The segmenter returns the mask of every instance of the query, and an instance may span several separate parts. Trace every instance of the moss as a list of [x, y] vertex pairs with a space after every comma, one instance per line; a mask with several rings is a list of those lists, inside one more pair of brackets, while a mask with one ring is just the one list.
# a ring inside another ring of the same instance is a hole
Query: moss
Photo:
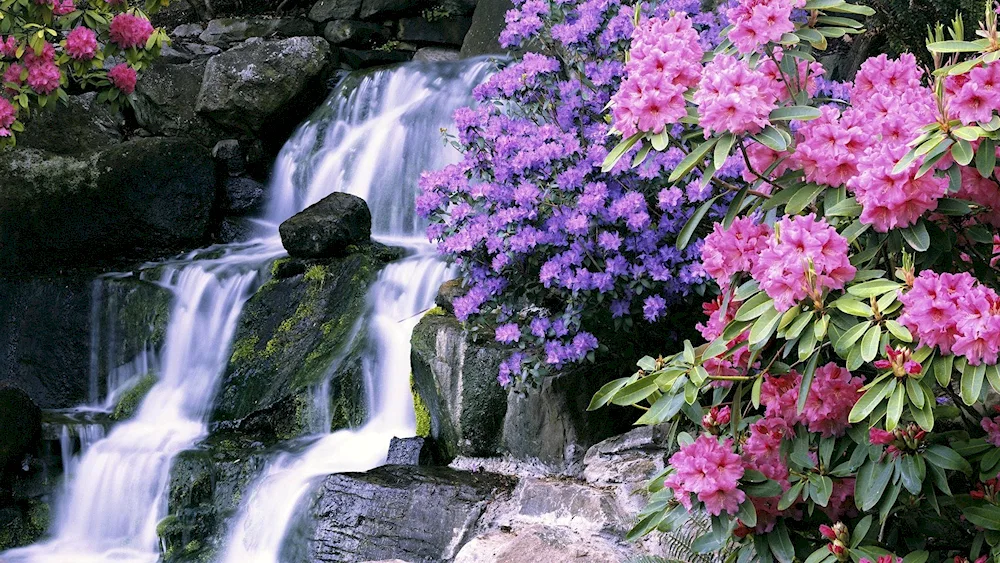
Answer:
[[177, 516], [173, 514], [169, 514], [157, 524], [156, 529], [157, 534], [161, 539], [180, 531], [183, 527]]
[[411, 372], [410, 380], [411, 392], [413, 397], [414, 407], [416, 418], [416, 435], [422, 437], [426, 437], [430, 436], [431, 430], [431, 419], [430, 412], [426, 404], [416, 388], [415, 381]]
[[256, 348], [259, 342], [259, 335], [252, 335], [241, 339], [236, 342], [233, 347], [233, 352], [230, 359], [230, 363], [234, 364], [251, 360], [255, 357], [256, 352]]
[[120, 421], [127, 419], [133, 416], [138, 409], [142, 401], [157, 381], [156, 375], [152, 373], [148, 373], [141, 377], [138, 382], [124, 393], [119, 400], [111, 417], [113, 420]]
[[29, 523], [32, 528], [40, 533], [45, 531], [49, 528], [51, 521], [51, 507], [46, 503], [38, 501], [33, 503], [28, 512]]
[[305, 280], [310, 283], [319, 283], [321, 287], [325, 280], [328, 274], [327, 267], [320, 265], [316, 265], [311, 267], [305, 272], [304, 277]]
[[287, 258], [281, 258], [274, 261], [271, 265], [270, 272], [273, 279], [278, 273], [283, 264], [290, 262], [291, 258], [285, 257]]
[[444, 316], [447, 314], [445, 310], [438, 306], [435, 306], [426, 312], [424, 316]]

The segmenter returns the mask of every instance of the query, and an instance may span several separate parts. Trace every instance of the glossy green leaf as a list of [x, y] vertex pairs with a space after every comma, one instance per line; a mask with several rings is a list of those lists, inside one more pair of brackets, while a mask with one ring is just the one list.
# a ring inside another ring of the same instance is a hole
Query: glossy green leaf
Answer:
[[689, 243], [699, 225], [711, 207], [720, 196], [720, 194], [705, 201], [695, 212], [679, 233], [677, 238], [676, 245], [678, 249], [683, 250]]
[[[796, 120], [803, 121], [820, 118], [822, 114], [819, 109], [809, 106], [792, 106], [788, 107], [780, 107], [770, 112], [769, 119], [771, 122]], [[816, 34], [817, 40], [823, 39], [817, 32]]]
[[860, 422], [869, 416], [874, 409], [883, 401], [887, 393], [890, 389], [889, 382], [895, 383], [895, 379], [890, 379], [878, 383], [874, 385], [865, 392], [852, 409], [849, 415], [849, 420], [852, 424]]

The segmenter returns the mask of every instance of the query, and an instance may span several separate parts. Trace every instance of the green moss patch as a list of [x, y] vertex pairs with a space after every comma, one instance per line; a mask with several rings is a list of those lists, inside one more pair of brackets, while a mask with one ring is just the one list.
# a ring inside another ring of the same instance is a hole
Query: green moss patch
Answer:
[[112, 420], [121, 421], [130, 418], [136, 413], [142, 401], [157, 381], [157, 377], [152, 373], [148, 373], [140, 378], [138, 382], [124, 393], [119, 400], [111, 416]]

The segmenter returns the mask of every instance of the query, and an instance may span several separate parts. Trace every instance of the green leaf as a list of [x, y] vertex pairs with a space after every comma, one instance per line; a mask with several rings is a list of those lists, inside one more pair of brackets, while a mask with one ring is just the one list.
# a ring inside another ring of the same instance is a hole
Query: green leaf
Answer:
[[794, 547], [791, 541], [784, 521], [779, 521], [778, 523], [769, 535], [769, 542], [771, 550], [777, 560], [781, 563], [792, 563], [795, 557]]
[[902, 563], [925, 563], [929, 557], [929, 552], [925, 551], [915, 551], [910, 553], [902, 559]]
[[773, 480], [768, 480], [758, 484], [757, 483], [746, 485], [741, 487], [747, 495], [762, 498], [768, 498], [781, 495], [783, 493], [780, 483]]
[[868, 298], [882, 295], [891, 291], [897, 290], [902, 287], [902, 284], [888, 279], [876, 279], [848, 287], [847, 291], [852, 295], [864, 298]]
[[695, 166], [704, 161], [707, 155], [717, 142], [719, 138], [713, 137], [694, 148], [675, 168], [668, 179], [668, 182], [672, 183], [682, 178], [692, 170]]
[[825, 211], [825, 216], [830, 217], [858, 217], [863, 209], [861, 205], [857, 203], [856, 199], [854, 197], [850, 197], [843, 200]]
[[908, 329], [895, 320], [889, 319], [885, 322], [887, 328], [891, 334], [899, 340], [910, 344], [913, 340], [912, 335]]
[[896, 380], [890, 379], [875, 384], [865, 392], [852, 409], [849, 415], [849, 422], [856, 423], [860, 422], [869, 416], [874, 409], [883, 401], [889, 389], [889, 382]]
[[695, 212], [687, 223], [682, 229], [677, 237], [676, 246], [679, 250], [683, 250], [687, 246], [694, 234], [697, 228], [711, 207], [721, 195], [720, 194], [704, 202]]
[[926, 48], [933, 53], [950, 53], [973, 52], [978, 52], [989, 46], [988, 42], [983, 44], [981, 40], [972, 42], [966, 41], [943, 41], [927, 43]]
[[611, 402], [617, 405], [630, 405], [635, 404], [649, 397], [653, 392], [659, 390], [655, 377], [645, 377], [623, 387], [619, 392], [615, 394]]
[[791, 486], [788, 490], [784, 492], [779, 500], [778, 507], [779, 510], [784, 510], [793, 505], [797, 501], [806, 482], [804, 481], [799, 481]]
[[608, 404], [618, 391], [628, 384], [631, 378], [622, 378], [611, 381], [600, 388], [594, 396], [588, 407], [587, 411], [593, 411]]
[[786, 205], [786, 213], [791, 214], [798, 214], [815, 201], [819, 194], [826, 190], [827, 186], [819, 184], [806, 184], [791, 197]]
[[880, 325], [874, 325], [866, 332], [861, 342], [861, 357], [866, 362], [871, 362], [877, 357], [879, 350], [879, 345], [882, 333]]
[[786, 150], [788, 146], [783, 136], [772, 126], [768, 126], [760, 132], [753, 136], [753, 139], [773, 150], [778, 152], [782, 152]]
[[987, 137], [982, 139], [981, 143], [976, 152], [976, 169], [983, 178], [989, 178], [992, 176], [996, 166], [996, 147], [993, 139]]
[[[770, 122], [796, 120], [803, 121], [816, 119], [822, 116], [821, 110], [810, 106], [791, 106], [789, 107], [781, 107], [771, 111], [769, 118]], [[817, 33], [818, 39], [824, 39]]]
[[968, 475], [972, 473], [972, 468], [968, 461], [951, 448], [938, 444], [934, 444], [927, 447], [924, 453], [926, 461], [931, 464], [946, 470], [960, 471]]
[[713, 162], [716, 169], [721, 169], [724, 165], [727, 158], [728, 158], [736, 139], [734, 135], [730, 133], [727, 133], [721, 137], [715, 146]]
[[947, 387], [950, 383], [952, 374], [954, 370], [953, 364], [955, 357], [951, 355], [935, 358], [933, 365], [936, 381], [943, 387]]
[[915, 250], [919, 252], [924, 252], [928, 250], [930, 246], [930, 238], [925, 226], [924, 222], [921, 220], [909, 227], [900, 230], [905, 241]]
[[766, 311], [756, 320], [751, 328], [748, 341], [751, 346], [757, 345], [770, 339], [777, 327], [781, 314], [773, 307]]
[[989, 382], [994, 391], [1000, 392], [1000, 368], [996, 365], [990, 365], [986, 367], [985, 373], [987, 381]]
[[977, 126], [962, 126], [952, 130], [952, 134], [959, 139], [971, 142], [977, 141], [980, 137], [986, 133], [983, 129]]
[[831, 306], [843, 312], [856, 317], [866, 318], [872, 316], [873, 312], [870, 305], [861, 302], [846, 296], [843, 296], [831, 303]]
[[810, 358], [801, 380], [797, 402], [797, 411], [800, 415], [804, 411], [811, 385], [815, 372], [819, 357], [819, 353], [814, 353]]
[[886, 431], [892, 431], [897, 427], [903, 408], [905, 396], [905, 386], [897, 384], [892, 394], [889, 399], [887, 406], [886, 421]]
[[611, 170], [628, 150], [632, 148], [642, 137], [644, 133], [637, 133], [623, 140], [611, 150], [602, 164], [602, 171], [607, 172]]
[[963, 370], [960, 385], [960, 395], [963, 401], [967, 405], [973, 405], [978, 401], [983, 385], [985, 377], [985, 365], [975, 366], [967, 364]]
[[967, 201], [958, 199], [950, 198], [942, 198], [938, 200], [938, 205], [935, 211], [944, 215], [955, 216], [961, 216], [969, 214], [973, 211]]
[[867, 515], [861, 520], [860, 520], [851, 534], [851, 548], [856, 548], [865, 538], [871, 527], [872, 521], [873, 519], [871, 515]]
[[815, 484], [811, 495], [815, 503], [824, 507], [828, 505], [831, 494], [832, 496], [833, 484], [832, 479], [828, 476], [823, 475], [818, 478]]
[[752, 528], [756, 526], [757, 520], [756, 510], [753, 504], [749, 498], [748, 498], [740, 505], [736, 516], [739, 520], [748, 527]]
[[951, 154], [956, 163], [962, 166], [968, 165], [972, 160], [974, 156], [974, 152], [969, 141], [960, 138], [951, 148]]
[[900, 476], [903, 487], [912, 494], [916, 495], [920, 493], [922, 486], [923, 477], [918, 473], [917, 458], [914, 456], [907, 455], [897, 458], [900, 468]]
[[856, 485], [856, 501], [860, 500], [860, 508], [864, 511], [870, 510], [878, 504], [893, 473], [895, 467], [888, 459], [880, 462], [869, 461], [859, 470]]
[[737, 311], [734, 317], [735, 321], [748, 321], [756, 319], [769, 310], [774, 309], [773, 300], [765, 292], [759, 292], [751, 298], [745, 301]]
[[854, 345], [865, 333], [871, 325], [871, 321], [861, 321], [843, 333], [838, 340], [834, 343], [835, 349], [838, 353], [845, 353], [854, 346]]
[[1000, 507], [985, 504], [978, 506], [971, 506], [963, 509], [963, 513], [969, 522], [975, 525], [980, 526], [988, 530], [1000, 531]]
[[678, 393], [671, 395], [663, 395], [636, 421], [635, 425], [650, 425], [659, 424], [673, 418], [680, 410], [684, 404], [684, 398], [683, 394]]

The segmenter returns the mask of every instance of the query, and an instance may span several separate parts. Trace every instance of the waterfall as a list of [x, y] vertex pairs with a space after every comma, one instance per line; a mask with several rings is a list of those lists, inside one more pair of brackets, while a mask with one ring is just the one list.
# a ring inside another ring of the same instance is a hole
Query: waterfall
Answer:
[[[259, 286], [265, 265], [284, 254], [276, 229], [280, 222], [336, 190], [365, 198], [372, 210], [374, 239], [406, 248], [407, 256], [385, 268], [369, 293], [365, 329], [351, 332], [366, 337], [363, 362], [371, 417], [362, 428], [322, 435], [303, 454], [278, 456], [251, 487], [233, 525], [224, 561], [277, 563], [283, 537], [300, 499], [320, 475], [341, 471], [364, 470], [383, 464], [392, 436], [413, 436], [415, 425], [409, 382], [409, 338], [421, 312], [430, 307], [439, 284], [453, 274], [424, 239], [423, 225], [413, 210], [420, 171], [440, 167], [457, 158], [457, 153], [444, 145], [439, 131], [449, 126], [454, 109], [471, 103], [471, 89], [487, 75], [490, 63], [468, 61], [460, 63], [415, 64], [348, 77], [285, 146], [275, 164], [266, 214], [258, 219], [257, 237], [245, 243], [218, 245], [147, 267], [162, 274], [158, 283], [174, 294], [163, 344], [157, 355], [150, 351], [117, 370], [93, 351], [91, 358], [91, 400], [96, 398], [98, 366], [106, 365], [109, 393], [154, 363], [159, 377], [133, 417], [114, 426], [107, 436], [92, 443], [73, 464], [72, 474], [49, 541], [0, 554], [3, 563], [152, 563], [160, 558], [156, 524], [166, 513], [166, 491], [173, 459], [207, 435], [207, 418], [227, 363], [242, 306]], [[325, 420], [310, 425], [318, 432], [329, 433], [329, 414], [319, 413]], [[326, 394], [327, 386], [319, 385], [317, 395]], [[101, 339], [91, 334], [92, 345]]]
[[490, 65], [484, 62], [411, 66], [369, 74], [346, 95], [336, 90], [314, 117], [302, 125], [278, 156], [269, 213], [274, 218], [317, 201], [335, 190], [364, 197], [372, 210], [373, 238], [407, 249], [407, 257], [385, 267], [369, 292], [367, 312], [362, 320], [368, 330], [353, 333], [365, 335], [362, 363], [369, 406], [369, 419], [362, 427], [322, 435], [304, 453], [279, 455], [250, 487], [233, 522], [222, 561], [226, 563], [276, 563], [281, 560], [282, 543], [302, 499], [320, 477], [336, 472], [368, 470], [384, 463], [391, 438], [413, 436], [416, 428], [410, 384], [410, 335], [422, 312], [431, 307], [439, 285], [454, 275], [425, 240], [424, 225], [415, 214], [414, 203], [420, 171], [442, 167], [457, 158], [457, 152], [441, 143], [440, 131], [450, 125], [453, 110], [472, 103], [471, 89], [485, 78]]

